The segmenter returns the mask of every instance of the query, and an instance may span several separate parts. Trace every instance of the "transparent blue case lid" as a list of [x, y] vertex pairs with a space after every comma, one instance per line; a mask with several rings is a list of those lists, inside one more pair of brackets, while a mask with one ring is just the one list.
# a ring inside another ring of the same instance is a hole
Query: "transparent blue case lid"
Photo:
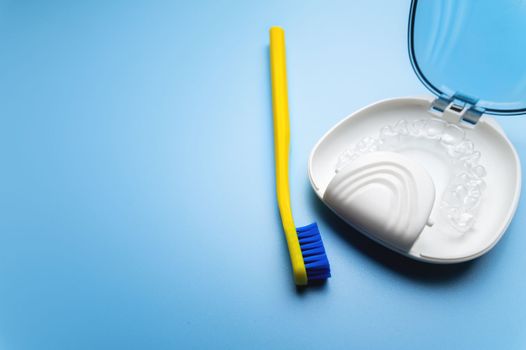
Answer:
[[526, 113], [526, 0], [412, 0], [409, 22], [409, 49], [412, 65], [420, 80], [434, 93], [439, 96], [457, 99], [475, 106], [479, 109], [492, 114], [519, 114]]

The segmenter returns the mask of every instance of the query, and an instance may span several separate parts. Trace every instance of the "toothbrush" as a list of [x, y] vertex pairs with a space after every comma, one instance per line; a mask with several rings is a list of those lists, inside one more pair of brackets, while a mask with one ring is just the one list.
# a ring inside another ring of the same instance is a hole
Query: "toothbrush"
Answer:
[[293, 218], [290, 200], [289, 178], [288, 171], [290, 135], [287, 84], [286, 71], [285, 39], [284, 31], [281, 27], [271, 27], [270, 32], [270, 54], [274, 131], [276, 186], [278, 204], [283, 227], [289, 251], [293, 272], [295, 284], [301, 287], [313, 281], [325, 280], [330, 277], [330, 267], [317, 224], [313, 223], [296, 229]]

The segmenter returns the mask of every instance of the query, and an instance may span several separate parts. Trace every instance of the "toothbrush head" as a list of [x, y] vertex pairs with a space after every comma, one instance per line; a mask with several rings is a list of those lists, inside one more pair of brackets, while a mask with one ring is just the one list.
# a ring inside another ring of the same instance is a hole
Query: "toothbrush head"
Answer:
[[331, 276], [330, 269], [330, 265], [325, 250], [318, 227], [316, 223], [311, 224], [303, 227], [296, 228], [307, 275], [308, 282], [325, 280]]

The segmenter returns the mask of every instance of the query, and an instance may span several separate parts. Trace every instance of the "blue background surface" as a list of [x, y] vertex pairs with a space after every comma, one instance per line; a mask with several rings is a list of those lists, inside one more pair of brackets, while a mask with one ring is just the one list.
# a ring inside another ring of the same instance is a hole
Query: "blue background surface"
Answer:
[[[409, 1], [267, 1], [263, 2], [219, 1], [25, 1], [0, 1], [0, 349], [295, 349], [468, 349], [526, 349], [526, 266], [525, 203], [523, 199], [507, 234], [491, 252], [472, 263], [453, 266], [431, 266], [404, 259], [352, 231], [324, 207], [314, 195], [307, 178], [307, 157], [315, 142], [337, 121], [359, 108], [385, 97], [428, 94], [412, 71], [406, 49], [406, 33]], [[297, 225], [318, 221], [332, 265], [333, 277], [325, 286], [297, 292], [293, 284], [275, 201], [268, 57], [268, 27], [278, 24], [286, 28], [288, 55], [292, 137], [291, 176], [294, 209]], [[522, 158], [526, 160], [526, 117], [498, 117]]]

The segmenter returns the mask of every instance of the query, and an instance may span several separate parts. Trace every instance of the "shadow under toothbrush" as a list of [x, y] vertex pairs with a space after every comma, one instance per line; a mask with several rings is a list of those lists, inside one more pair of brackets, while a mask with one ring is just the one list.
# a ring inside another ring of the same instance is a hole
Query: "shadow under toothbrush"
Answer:
[[450, 282], [465, 275], [471, 268], [475, 266], [478, 259], [456, 264], [432, 264], [415, 260], [404, 256], [389, 249], [367, 237], [350, 226], [328, 208], [316, 195], [313, 191], [309, 191], [312, 204], [319, 215], [319, 221], [323, 222], [360, 253], [365, 255], [382, 266], [392, 271], [412, 280], [423, 283], [437, 284]]
[[328, 285], [327, 280], [323, 280], [321, 281], [317, 281], [311, 282], [306, 286], [295, 286], [295, 288], [296, 294], [301, 296], [306, 294], [307, 293], [312, 291], [321, 292], [328, 290]]

